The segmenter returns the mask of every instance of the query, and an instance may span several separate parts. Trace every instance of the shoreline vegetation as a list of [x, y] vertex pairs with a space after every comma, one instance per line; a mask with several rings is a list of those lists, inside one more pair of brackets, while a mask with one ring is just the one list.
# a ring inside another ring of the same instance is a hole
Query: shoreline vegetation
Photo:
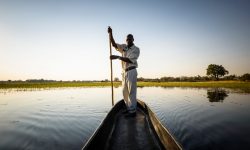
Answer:
[[[111, 83], [107, 81], [38, 81], [33, 82], [21, 81], [0, 81], [0, 89], [21, 88], [50, 88], [71, 87], [106, 87], [111, 86]], [[138, 87], [179, 87], [210, 88], [226, 88], [244, 90], [242, 91], [250, 93], [250, 82], [240, 81], [214, 81], [184, 82], [154, 82], [152, 81], [148, 82], [138, 81]], [[114, 87], [118, 87], [121, 86], [121, 82], [118, 81], [114, 82], [113, 81]]]

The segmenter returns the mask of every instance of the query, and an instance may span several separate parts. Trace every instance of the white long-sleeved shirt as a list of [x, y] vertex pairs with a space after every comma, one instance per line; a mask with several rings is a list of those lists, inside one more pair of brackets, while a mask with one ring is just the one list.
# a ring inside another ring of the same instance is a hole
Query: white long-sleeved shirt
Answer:
[[134, 66], [137, 68], [138, 66], [137, 60], [140, 54], [140, 49], [134, 45], [129, 48], [128, 48], [126, 44], [117, 44], [116, 42], [117, 48], [116, 50], [120, 52], [122, 55], [122, 57], [126, 57], [129, 58], [132, 63], [130, 63], [122, 61], [122, 66], [123, 70], [124, 70], [129, 67]]

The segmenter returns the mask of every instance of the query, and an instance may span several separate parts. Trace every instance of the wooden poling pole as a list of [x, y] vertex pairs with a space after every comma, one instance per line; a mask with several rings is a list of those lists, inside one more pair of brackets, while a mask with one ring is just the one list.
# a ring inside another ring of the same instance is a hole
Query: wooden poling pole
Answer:
[[[114, 106], [114, 97], [113, 84], [113, 71], [112, 64], [112, 60], [110, 59], [111, 75], [111, 82], [112, 96], [112, 106]], [[112, 40], [109, 40], [110, 52], [110, 57], [112, 54], [111, 41]]]

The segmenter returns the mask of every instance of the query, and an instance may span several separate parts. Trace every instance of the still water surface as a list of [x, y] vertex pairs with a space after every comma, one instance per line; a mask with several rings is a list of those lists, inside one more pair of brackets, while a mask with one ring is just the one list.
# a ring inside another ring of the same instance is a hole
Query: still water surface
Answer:
[[[8, 150], [17, 149], [59, 149], [76, 150], [80, 149], [96, 129], [111, 108], [111, 103], [110, 88], [59, 88], [57, 89], [33, 90], [0, 90], [0, 149]], [[244, 93], [237, 93], [231, 90], [226, 89], [172, 88], [168, 88], [146, 87], [147, 88], [138, 88], [138, 98], [145, 101], [157, 115], [162, 122], [183, 146], [187, 150], [195, 149], [199, 150], [206, 149], [250, 149], [250, 94]], [[115, 88], [115, 100], [122, 99], [121, 88]]]

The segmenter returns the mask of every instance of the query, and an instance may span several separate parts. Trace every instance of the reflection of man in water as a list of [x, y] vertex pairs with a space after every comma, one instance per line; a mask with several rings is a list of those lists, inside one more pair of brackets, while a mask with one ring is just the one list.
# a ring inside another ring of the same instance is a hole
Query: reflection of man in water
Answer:
[[112, 30], [109, 26], [108, 31], [112, 45], [116, 48], [117, 52], [118, 51], [123, 55], [121, 56], [114, 55], [110, 56], [110, 59], [120, 59], [122, 63], [122, 68], [123, 70], [122, 75], [122, 79], [123, 95], [125, 103], [127, 107], [127, 109], [125, 112], [127, 117], [132, 117], [136, 115], [136, 111], [137, 101], [136, 97], [137, 87], [137, 72], [136, 68], [138, 67], [137, 60], [139, 56], [140, 52], [139, 48], [134, 45], [134, 39], [132, 34], [128, 34], [126, 40], [127, 44], [120, 44], [116, 43], [113, 37], [112, 32]]

